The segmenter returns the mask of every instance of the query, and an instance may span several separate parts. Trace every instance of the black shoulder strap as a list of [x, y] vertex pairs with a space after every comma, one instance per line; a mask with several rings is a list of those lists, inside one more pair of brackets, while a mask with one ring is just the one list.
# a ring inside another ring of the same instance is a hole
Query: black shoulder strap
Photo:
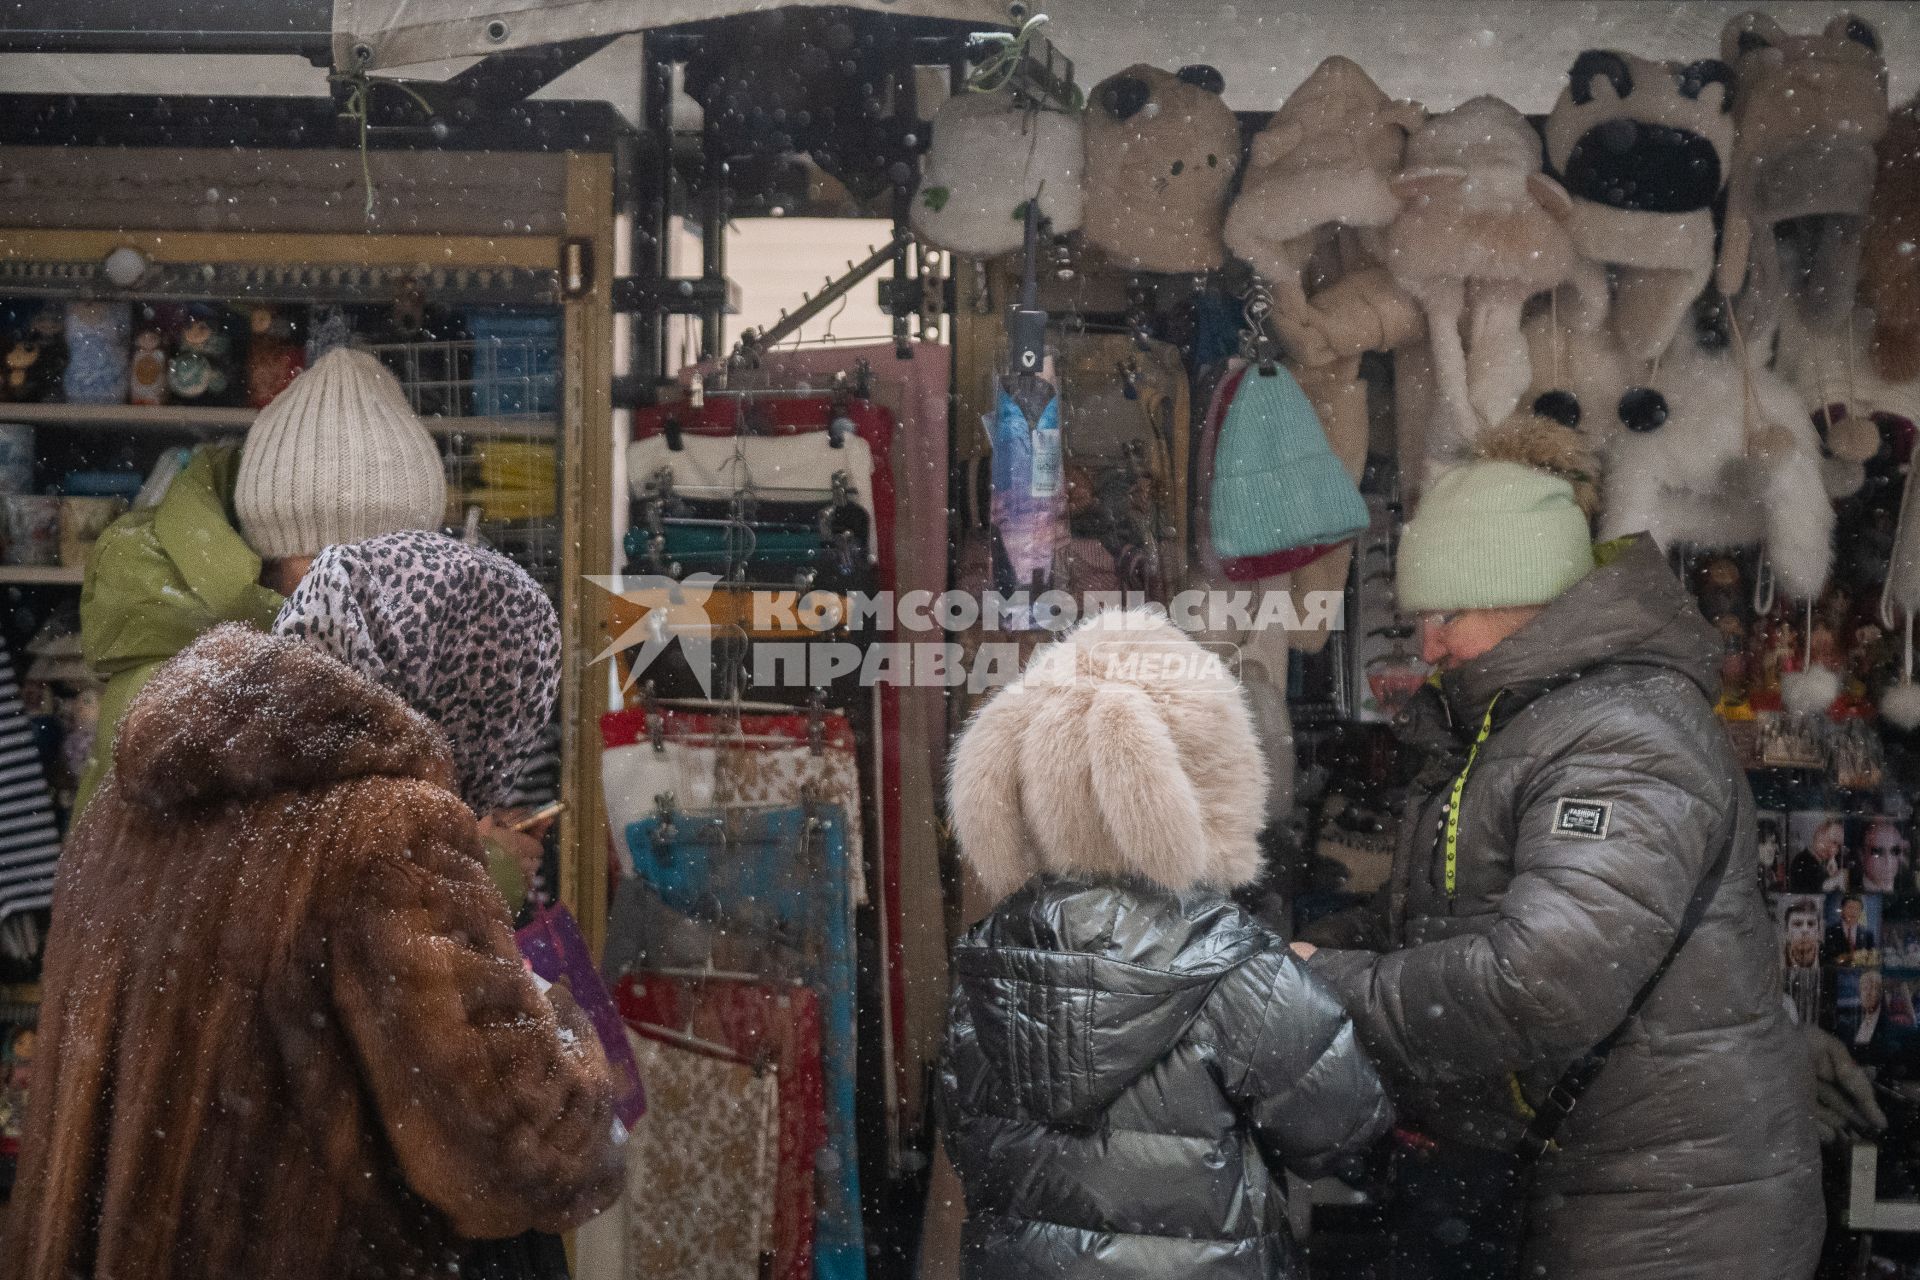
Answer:
[[1695, 888], [1669, 949], [1634, 997], [1621, 1023], [1605, 1038], [1568, 1067], [1539, 1104], [1520, 1141], [1519, 1157], [1527, 1165], [1538, 1161], [1550, 1148], [1556, 1135], [1604, 1066], [1611, 1052], [1670, 969], [1703, 918], [1724, 877], [1735, 841], [1731, 836], [1721, 842], [1719, 853]]

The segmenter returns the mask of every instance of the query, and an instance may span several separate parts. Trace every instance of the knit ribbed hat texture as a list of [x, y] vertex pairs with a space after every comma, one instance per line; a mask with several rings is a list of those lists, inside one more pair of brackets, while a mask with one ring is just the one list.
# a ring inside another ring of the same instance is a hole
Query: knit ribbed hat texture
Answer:
[[1369, 512], [1354, 483], [1331, 450], [1311, 402], [1292, 376], [1283, 368], [1266, 377], [1254, 369], [1243, 373], [1222, 422], [1210, 492], [1210, 522], [1216, 553], [1224, 559], [1265, 556], [1307, 545], [1338, 543], [1367, 528]]
[[436, 444], [409, 406], [400, 383], [373, 355], [341, 347], [326, 354], [261, 411], [247, 434], [233, 498], [241, 531], [255, 551], [267, 559], [316, 555], [321, 549], [403, 530], [437, 528], [443, 523], [446, 491], [443, 465]]
[[1399, 609], [1407, 614], [1540, 605], [1550, 602], [1595, 566], [1588, 523], [1565, 479], [1515, 463], [1490, 461], [1465, 464], [1445, 472], [1428, 490], [1401, 536], [1396, 569]]

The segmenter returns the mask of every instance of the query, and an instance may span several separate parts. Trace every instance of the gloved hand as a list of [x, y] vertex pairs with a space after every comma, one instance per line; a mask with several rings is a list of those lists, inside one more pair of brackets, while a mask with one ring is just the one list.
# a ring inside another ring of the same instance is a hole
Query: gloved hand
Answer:
[[1815, 1114], [1823, 1146], [1848, 1138], [1872, 1136], [1887, 1128], [1888, 1120], [1874, 1098], [1872, 1082], [1836, 1037], [1816, 1027], [1806, 1026], [1804, 1030], [1816, 1079], [1816, 1101]]

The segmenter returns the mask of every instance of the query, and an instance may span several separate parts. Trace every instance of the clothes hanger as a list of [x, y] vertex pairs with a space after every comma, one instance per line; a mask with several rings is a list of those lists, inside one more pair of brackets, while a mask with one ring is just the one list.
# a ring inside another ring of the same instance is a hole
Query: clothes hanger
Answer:
[[[645, 482], [641, 500], [671, 501], [676, 498], [729, 499], [744, 491], [770, 501], [811, 502], [832, 502], [837, 494], [844, 493], [849, 500], [860, 493], [849, 471], [834, 471], [826, 488], [759, 485], [752, 482], [727, 486], [708, 484], [688, 484], [678, 479], [667, 466], [652, 471]], [[744, 464], [744, 455], [736, 451], [736, 460]]]
[[769, 1064], [747, 1058], [724, 1046], [718, 1045], [685, 1032], [651, 1023], [630, 1022], [626, 1023], [637, 1035], [697, 1053], [702, 1056], [749, 1068], [759, 1075], [769, 1069]]

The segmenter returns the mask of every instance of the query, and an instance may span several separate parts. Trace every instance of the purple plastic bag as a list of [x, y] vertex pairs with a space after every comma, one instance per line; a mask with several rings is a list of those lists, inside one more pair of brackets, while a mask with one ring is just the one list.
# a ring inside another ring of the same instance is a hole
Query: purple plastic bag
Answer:
[[550, 984], [565, 976], [573, 998], [595, 1028], [617, 1080], [615, 1111], [621, 1123], [629, 1129], [646, 1111], [643, 1084], [615, 1004], [602, 980], [576, 922], [565, 906], [541, 907], [530, 924], [516, 932], [517, 945], [534, 973]]

